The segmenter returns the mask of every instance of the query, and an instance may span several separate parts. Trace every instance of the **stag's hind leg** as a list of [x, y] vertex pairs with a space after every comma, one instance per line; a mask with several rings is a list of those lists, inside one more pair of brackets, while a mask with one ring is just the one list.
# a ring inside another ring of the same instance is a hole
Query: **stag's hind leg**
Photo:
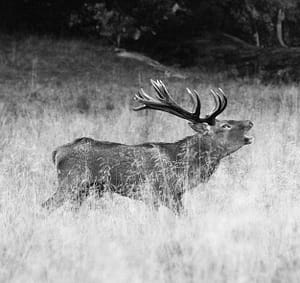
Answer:
[[63, 204], [67, 198], [67, 194], [62, 188], [58, 188], [56, 192], [54, 193], [52, 197], [49, 198], [49, 199], [42, 203], [41, 207], [45, 208], [50, 211], [54, 210], [58, 208], [63, 205]]
[[42, 207], [48, 209], [46, 210], [52, 211], [58, 208], [63, 205], [65, 201], [70, 201], [73, 206], [79, 208], [82, 204], [89, 196], [93, 195], [97, 199], [102, 197], [105, 190], [105, 186], [101, 183], [94, 182], [91, 184], [83, 184], [67, 189], [64, 187], [59, 187], [55, 193], [46, 201], [42, 205]]

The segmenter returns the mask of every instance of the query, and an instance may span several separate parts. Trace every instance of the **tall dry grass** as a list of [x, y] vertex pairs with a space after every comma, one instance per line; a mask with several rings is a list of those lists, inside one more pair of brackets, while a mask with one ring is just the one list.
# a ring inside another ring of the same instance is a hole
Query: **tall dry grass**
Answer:
[[[78, 42], [65, 42], [31, 38], [24, 41], [4, 40], [8, 49], [2, 56], [7, 66], [2, 68], [1, 96], [0, 127], [1, 132], [0, 147], [0, 282], [273, 282], [300, 282], [300, 165], [299, 86], [265, 86], [256, 81], [232, 81], [200, 74], [200, 79], [182, 82], [167, 80], [167, 84], [178, 100], [187, 105], [189, 100], [182, 94], [185, 86], [192, 86], [200, 92], [205, 103], [203, 111], [208, 110], [210, 105], [206, 98], [209, 88], [215, 86], [223, 87], [229, 98], [229, 105], [222, 118], [249, 119], [255, 123], [252, 132], [256, 139], [254, 144], [245, 147], [224, 160], [208, 184], [200, 184], [198, 188], [187, 193], [184, 200], [187, 213], [179, 218], [163, 207], [157, 212], [150, 209], [142, 203], [115, 196], [111, 199], [107, 197], [97, 203], [97, 209], [91, 209], [86, 203], [77, 213], [65, 206], [49, 215], [40, 208], [40, 203], [54, 192], [56, 183], [55, 169], [51, 161], [51, 152], [55, 147], [81, 136], [132, 144], [147, 141], [174, 141], [192, 133], [186, 122], [164, 113], [133, 113], [130, 109], [130, 97], [139, 86], [143, 85], [150, 92], [148, 78], [162, 76], [140, 65], [118, 61], [109, 50], [103, 48], [102, 53], [94, 46]], [[88, 107], [78, 111], [82, 95], [88, 102]], [[80, 64], [74, 72], [75, 78], [68, 73], [76, 63]], [[128, 73], [128, 63], [132, 69]]]

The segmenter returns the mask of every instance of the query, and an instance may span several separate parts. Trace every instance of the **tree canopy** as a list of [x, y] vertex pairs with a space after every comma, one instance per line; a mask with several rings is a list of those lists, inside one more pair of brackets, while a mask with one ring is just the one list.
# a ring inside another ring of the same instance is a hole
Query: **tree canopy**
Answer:
[[289, 45], [298, 44], [300, 36], [298, 29], [300, 22], [300, 3], [296, 0], [213, 0], [209, 1], [199, 0], [116, 0], [112, 1], [104, 0], [75, 0], [71, 1], [61, 0], [13, 0], [0, 2], [0, 26], [2, 30], [60, 34], [77, 34], [84, 36], [106, 37], [110, 39], [113, 44], [121, 44], [122, 39], [130, 39], [137, 40], [144, 36], [153, 36], [169, 38], [187, 37], [194, 36], [207, 32], [218, 31], [225, 32], [241, 38], [250, 43], [255, 43], [254, 35], [258, 33], [260, 43], [264, 46], [270, 46], [278, 44], [274, 36], [276, 27], [276, 23], [279, 10], [283, 12], [285, 39]]
[[[66, 35], [72, 35], [105, 39], [116, 47], [128, 47], [141, 50], [149, 48], [164, 50], [168, 53], [175, 52], [179, 42], [185, 42], [193, 37], [201, 38], [208, 34], [224, 33], [242, 40], [250, 44], [262, 47], [279, 46], [300, 46], [300, 2], [296, 0], [212, 0], [208, 1], [200, 0], [77, 0], [70, 1], [61, 0], [12, 0], [0, 2], [0, 29], [10, 32], [24, 32], [45, 34]], [[183, 52], [191, 53], [190, 47]]]

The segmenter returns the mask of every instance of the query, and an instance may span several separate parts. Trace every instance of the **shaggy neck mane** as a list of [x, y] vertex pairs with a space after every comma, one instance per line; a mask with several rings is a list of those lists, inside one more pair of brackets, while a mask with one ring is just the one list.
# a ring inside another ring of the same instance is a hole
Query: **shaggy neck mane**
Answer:
[[224, 148], [214, 140], [212, 136], [208, 134], [203, 135], [199, 134], [195, 134], [197, 135], [189, 136], [175, 143], [179, 149], [179, 152], [176, 158], [177, 162], [182, 163], [184, 170], [188, 173], [188, 177], [191, 183], [196, 185], [199, 181], [203, 182], [207, 181], [216, 169], [221, 160], [224, 156]]

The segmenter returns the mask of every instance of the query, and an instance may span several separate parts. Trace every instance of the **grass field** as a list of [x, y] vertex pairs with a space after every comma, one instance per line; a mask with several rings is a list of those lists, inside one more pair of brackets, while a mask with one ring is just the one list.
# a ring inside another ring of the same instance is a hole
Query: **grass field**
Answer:
[[[182, 80], [171, 79], [141, 64], [116, 58], [108, 47], [77, 41], [61, 41], [35, 38], [17, 39], [0, 36], [0, 126], [1, 132], [0, 147], [0, 282], [207, 282], [300, 282], [300, 98], [299, 85], [274, 86], [261, 84], [258, 80], [233, 80], [221, 75], [210, 75], [194, 70], [185, 70], [193, 73], [193, 78]], [[186, 122], [164, 113], [135, 113], [129, 109], [133, 104], [131, 98], [137, 89], [142, 86], [150, 92], [149, 78], [163, 79], [179, 102], [188, 105], [189, 98], [184, 93], [185, 87], [195, 88], [202, 94], [203, 111], [210, 109], [211, 103], [207, 95], [210, 87], [222, 87], [228, 96], [229, 104], [222, 117], [236, 119], [250, 119], [255, 123], [251, 133], [256, 139], [252, 145], [243, 148], [224, 160], [209, 182], [186, 194], [184, 201], [188, 214], [178, 217], [162, 207], [157, 213], [141, 203], [116, 196], [112, 198], [106, 197], [97, 203], [97, 209], [92, 209], [86, 203], [77, 213], [65, 206], [49, 215], [40, 208], [40, 204], [56, 190], [56, 172], [50, 158], [53, 148], [82, 136], [131, 144], [149, 141], [174, 141], [192, 133]]]

